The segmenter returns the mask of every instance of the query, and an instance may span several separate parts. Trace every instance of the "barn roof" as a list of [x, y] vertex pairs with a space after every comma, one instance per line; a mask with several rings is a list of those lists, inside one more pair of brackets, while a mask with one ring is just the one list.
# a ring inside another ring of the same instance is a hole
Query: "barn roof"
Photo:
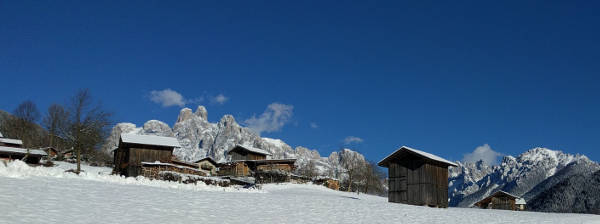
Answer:
[[458, 166], [457, 164], [449, 161], [438, 156], [419, 150], [405, 146], [403, 146], [398, 149], [383, 159], [377, 164], [380, 166], [382, 166], [386, 167], [390, 160], [396, 158], [402, 154], [408, 152], [428, 159], [446, 164], [450, 166]]
[[0, 138], [0, 142], [10, 144], [22, 145], [23, 144], [22, 140], [16, 139], [4, 138]]
[[524, 199], [521, 198], [517, 196], [501, 190], [499, 190], [479, 201], [474, 204], [487, 203], [493, 197], [500, 195], [505, 195], [512, 198], [516, 200], [515, 203], [516, 204], [523, 203], [521, 204], [526, 204]]
[[258, 154], [266, 155], [270, 155], [272, 154], [264, 150], [248, 146], [241, 145], [237, 144], [230, 150], [229, 150], [228, 154], [231, 152], [236, 151], [236, 149], [240, 149], [251, 152]]
[[124, 143], [140, 144], [147, 145], [168, 146], [169, 147], [181, 147], [181, 146], [176, 138], [172, 137], [168, 137], [148, 135], [142, 135], [122, 133], [121, 136], [121, 141]]
[[[28, 149], [22, 148], [10, 147], [4, 146], [0, 146], [0, 152], [4, 152], [22, 154], [26, 154], [28, 153]], [[48, 154], [42, 150], [34, 149], [29, 149], [29, 154], [34, 155], [46, 156]]]
[[218, 164], [215, 160], [210, 157], [206, 157], [204, 158], [203, 158], [194, 162], [194, 163], [198, 163], [202, 161], [206, 160], [210, 162], [214, 165], [217, 165]]

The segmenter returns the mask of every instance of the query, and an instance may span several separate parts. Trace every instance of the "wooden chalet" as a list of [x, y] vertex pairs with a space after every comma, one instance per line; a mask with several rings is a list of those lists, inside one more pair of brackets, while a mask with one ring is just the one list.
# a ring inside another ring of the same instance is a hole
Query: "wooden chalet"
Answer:
[[388, 168], [389, 186], [388, 201], [391, 202], [415, 205], [425, 205], [435, 207], [448, 207], [448, 166], [458, 166], [454, 163], [432, 154], [408, 147], [403, 146], [379, 162], [377, 165]]
[[232, 162], [227, 162], [219, 164], [218, 175], [219, 176], [232, 176], [236, 177], [247, 176], [252, 176], [252, 175], [251, 171], [247, 164], [243, 161], [234, 161]]
[[230, 149], [227, 154], [231, 157], [231, 161], [235, 161], [256, 160], [266, 160], [267, 156], [271, 156], [272, 155], [268, 152], [264, 150], [252, 147], [240, 145], [237, 145]]
[[41, 148], [39, 149], [45, 151], [49, 158], [56, 158], [60, 155], [60, 151], [53, 147], [43, 147], [45, 148]]
[[212, 176], [216, 176], [217, 174], [218, 163], [214, 161], [211, 157], [206, 157], [204, 158], [196, 161], [193, 163], [197, 164], [197, 165], [199, 169], [207, 172]]
[[[288, 174], [292, 172], [295, 168], [295, 163], [296, 159], [267, 159], [271, 154], [264, 150], [247, 146], [237, 145], [227, 152], [229, 156], [230, 154], [231, 162], [219, 164], [219, 169], [218, 174], [221, 176], [255, 176], [260, 173], [262, 177], [268, 176], [271, 180], [274, 173], [278, 173], [279, 176], [285, 176], [289, 179]], [[264, 175], [269, 172], [271, 174]], [[277, 179], [282, 179], [281, 177]]]
[[39, 163], [42, 157], [48, 155], [43, 150], [22, 148], [22, 144], [23, 145], [22, 141], [18, 139], [0, 138], [0, 159], [13, 160], [17, 159], [19, 160], [23, 160], [27, 163], [31, 163], [35, 164]]
[[126, 134], [121, 134], [118, 148], [113, 151], [114, 155], [114, 162], [115, 166], [113, 171], [114, 173], [126, 176], [135, 176], [142, 175], [142, 162], [150, 163], [155, 162], [166, 163], [170, 163], [173, 153], [174, 148], [181, 147], [177, 139], [172, 137], [168, 137], [144, 135]]
[[525, 200], [517, 196], [511, 194], [504, 191], [498, 191], [476, 203], [474, 205], [483, 209], [492, 209], [513, 210], [513, 211], [520, 210], [525, 210]]

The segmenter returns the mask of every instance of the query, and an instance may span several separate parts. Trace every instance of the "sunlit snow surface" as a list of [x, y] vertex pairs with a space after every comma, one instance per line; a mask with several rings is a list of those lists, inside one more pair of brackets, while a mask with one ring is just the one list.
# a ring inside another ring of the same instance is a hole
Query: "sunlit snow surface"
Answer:
[[600, 216], [594, 215], [518, 212], [461, 208], [441, 209], [388, 203], [386, 198], [359, 194], [333, 191], [319, 186], [290, 184], [278, 185], [264, 185], [262, 190], [251, 190], [215, 187], [202, 185], [188, 185], [159, 181], [119, 177], [108, 175], [110, 169], [83, 166], [89, 173], [81, 176], [61, 172], [61, 170], [72, 168], [72, 164], [61, 163], [57, 168], [32, 168], [20, 163], [12, 163], [7, 167], [0, 163], [0, 223], [462, 223], [600, 223]]

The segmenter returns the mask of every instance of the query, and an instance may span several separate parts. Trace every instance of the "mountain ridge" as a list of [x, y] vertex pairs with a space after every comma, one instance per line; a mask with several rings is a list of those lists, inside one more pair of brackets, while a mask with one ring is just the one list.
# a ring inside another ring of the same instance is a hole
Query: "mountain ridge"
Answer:
[[495, 191], [502, 190], [518, 196], [522, 196], [527, 200], [535, 197], [555, 184], [574, 175], [587, 174], [600, 170], [600, 165], [596, 162], [592, 161], [584, 155], [576, 154], [574, 155], [565, 153], [561, 151], [548, 149], [549, 148], [536, 147], [521, 154], [516, 157], [510, 156], [504, 156], [500, 165], [490, 166], [480, 161], [476, 163], [459, 163], [458, 167], [449, 168], [449, 197], [451, 206], [464, 207], [470, 207], [476, 202], [482, 199]]

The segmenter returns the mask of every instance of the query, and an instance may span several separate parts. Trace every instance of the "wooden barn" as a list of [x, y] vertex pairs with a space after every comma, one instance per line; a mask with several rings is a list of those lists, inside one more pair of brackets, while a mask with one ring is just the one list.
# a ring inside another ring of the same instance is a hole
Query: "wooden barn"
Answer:
[[228, 155], [230, 155], [232, 161], [256, 160], [266, 160], [267, 156], [271, 156], [272, 155], [268, 152], [264, 150], [252, 147], [239, 145], [237, 145], [228, 151]]
[[144, 135], [126, 134], [121, 134], [118, 148], [113, 151], [114, 155], [114, 162], [115, 166], [113, 172], [114, 173], [126, 176], [135, 176], [142, 175], [142, 162], [153, 162], [170, 163], [174, 148], [181, 147], [177, 139], [172, 137], [168, 137]]
[[264, 150], [247, 146], [237, 145], [228, 151], [228, 156], [230, 154], [231, 162], [219, 164], [219, 170], [218, 175], [223, 176], [254, 176], [260, 179], [265, 179], [272, 180], [285, 181], [289, 180], [289, 175], [295, 168], [295, 159], [268, 159], [266, 158], [272, 154]]
[[213, 176], [217, 175], [218, 162], [217, 164], [213, 159], [209, 157], [205, 157], [205, 158], [196, 161], [193, 163], [196, 163], [200, 169], [209, 173]]
[[389, 186], [388, 201], [391, 202], [415, 205], [425, 205], [435, 207], [448, 207], [448, 166], [458, 166], [454, 163], [432, 154], [408, 147], [403, 146], [383, 159], [377, 165], [388, 168]]
[[17, 159], [19, 160], [23, 160], [27, 163], [31, 163], [35, 164], [39, 163], [42, 157], [48, 155], [42, 150], [22, 148], [22, 144], [23, 145], [22, 141], [18, 139], [0, 138], [0, 159], [13, 160]]
[[246, 163], [242, 161], [236, 161], [232, 162], [228, 162], [219, 164], [218, 175], [221, 176], [232, 176], [236, 177], [247, 176], [251, 176], [251, 171]]
[[246, 162], [252, 170], [256, 171], [267, 172], [275, 171], [276, 172], [291, 172], [295, 169], [295, 165], [296, 159], [270, 159], [268, 160], [252, 160], [246, 161]]
[[506, 192], [504, 191], [498, 191], [476, 203], [475, 202], [475, 206], [485, 209], [492, 209], [513, 210], [525, 210], [525, 203], [524, 199]]
[[60, 155], [60, 151], [53, 147], [43, 147], [45, 148], [40, 148], [40, 150], [42, 150], [46, 152], [48, 156], [48, 158], [52, 158], [52, 159], [56, 158]]

